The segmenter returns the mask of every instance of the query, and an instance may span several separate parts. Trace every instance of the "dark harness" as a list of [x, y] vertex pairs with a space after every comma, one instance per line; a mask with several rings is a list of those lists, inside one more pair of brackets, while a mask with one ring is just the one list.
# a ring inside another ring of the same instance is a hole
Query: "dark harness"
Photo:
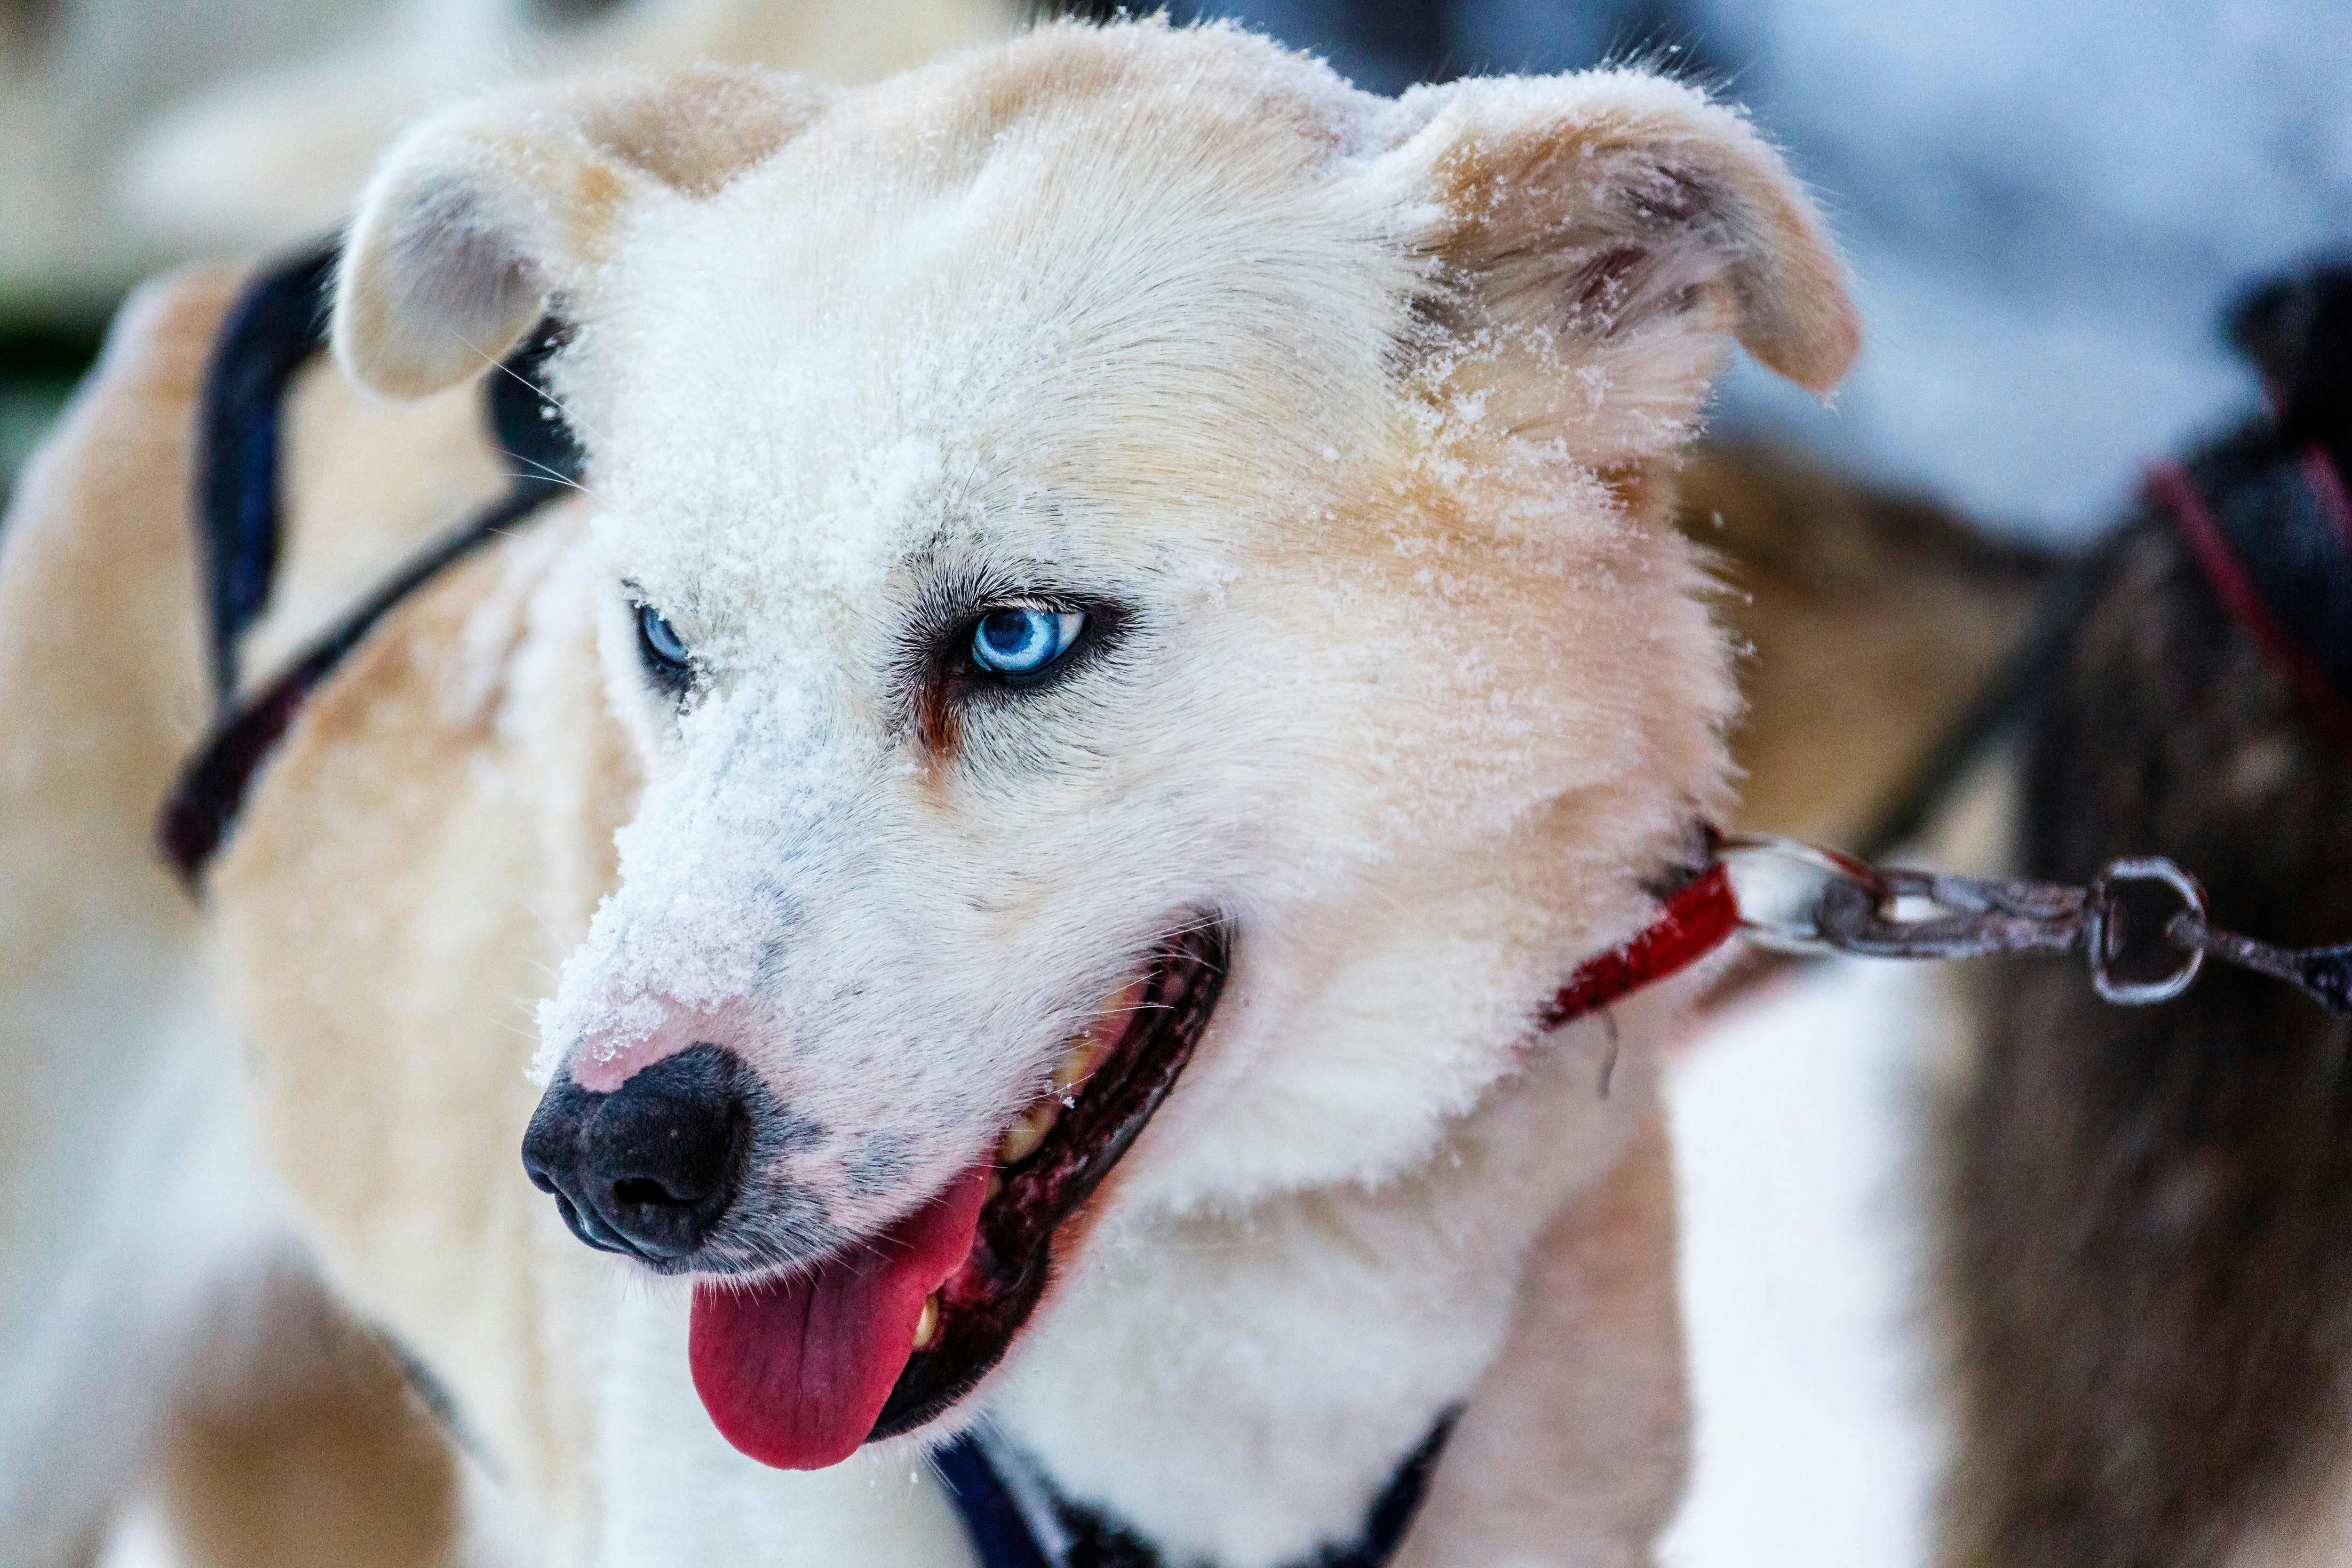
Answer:
[[156, 823], [157, 845], [191, 894], [200, 890], [202, 872], [235, 823], [253, 778], [308, 698], [386, 615], [447, 567], [522, 522], [579, 479], [580, 453], [543, 384], [544, 363], [562, 338], [551, 318], [485, 380], [487, 415], [496, 443], [512, 465], [509, 492], [429, 544], [250, 695], [240, 695], [239, 643], [268, 603], [281, 549], [280, 442], [284, 400], [294, 376], [326, 347], [327, 290], [340, 250], [330, 245], [265, 273], [247, 287], [223, 321], [204, 383], [194, 504], [215, 712], [213, 727], [173, 785]]
[[2169, 521], [2229, 613], [2293, 686], [2305, 709], [2343, 745], [2352, 748], [2352, 501], [2329, 452], [2315, 443], [2295, 445], [2283, 439], [2276, 426], [2265, 420], [2180, 462], [2158, 465], [2149, 474], [2145, 495]]
[[[934, 1462], [952, 1498], [982, 1568], [1164, 1568], [1165, 1561], [1150, 1542], [1110, 1517], [1062, 1497], [1034, 1462], [987, 1426], [960, 1437], [934, 1456]], [[1381, 1568], [1391, 1559], [1416, 1514], [1456, 1416], [1449, 1411], [1402, 1463], [1376, 1497], [1355, 1542], [1326, 1546], [1288, 1568]]]

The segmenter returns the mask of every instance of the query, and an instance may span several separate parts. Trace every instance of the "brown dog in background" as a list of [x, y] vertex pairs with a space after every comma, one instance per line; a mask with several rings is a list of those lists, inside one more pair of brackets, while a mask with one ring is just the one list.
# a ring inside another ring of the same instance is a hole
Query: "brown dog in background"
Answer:
[[[2153, 1007], [2113, 1007], [2095, 996], [2077, 962], [2005, 964], [1972, 990], [1972, 1058], [1942, 1111], [1939, 1305], [1948, 1313], [1958, 1443], [1943, 1504], [1941, 1561], [1952, 1568], [2170, 1568], [2342, 1563], [2352, 1552], [2352, 1027], [2273, 980], [2210, 964], [2188, 994]], [[2342, 692], [2296, 682], [2278, 646], [2228, 604], [2173, 504], [2137, 515], [2087, 564], [2081, 609], [2053, 659], [2020, 769], [2014, 816], [2021, 873], [2078, 883], [2120, 855], [2167, 855], [2202, 879], [2216, 923], [2291, 947], [2338, 943], [2352, 936], [2352, 771]], [[2341, 476], [2352, 470], [2352, 273], [2336, 269], [2266, 290], [2240, 312], [2234, 335], [2257, 362], [2283, 411], [2208, 448], [2179, 472], [2256, 526], [2243, 534], [2293, 564], [2281, 579], [2303, 591], [2344, 580], [2352, 519], [2340, 514]], [[2326, 516], [2330, 465], [2339, 516]]]

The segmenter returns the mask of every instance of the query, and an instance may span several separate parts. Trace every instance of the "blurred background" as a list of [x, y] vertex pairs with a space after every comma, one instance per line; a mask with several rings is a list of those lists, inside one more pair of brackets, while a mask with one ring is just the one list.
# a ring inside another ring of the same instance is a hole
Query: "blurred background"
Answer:
[[[1717, 429], [1795, 442], [1864, 477], [1925, 492], [2011, 534], [2074, 539], [2111, 514], [2144, 453], [2234, 412], [2248, 391], [2210, 326], [2232, 286], [2352, 237], [2352, 18], [2339, 0], [1954, 0], [1931, 7], [1824, 0], [1182, 0], [1177, 16], [1238, 15], [1381, 92], [1469, 71], [1559, 71], [1624, 58], [1659, 63], [1716, 84], [1748, 105], [1823, 200], [1853, 259], [1870, 330], [1866, 356], [1831, 415], [1746, 374], [1726, 394]], [[269, 249], [328, 226], [383, 137], [424, 104], [507, 73], [602, 58], [790, 58], [840, 77], [905, 51], [877, 40], [809, 39], [789, 4], [730, 0], [0, 0], [0, 470], [12, 470], [95, 342], [113, 300], [143, 271], [197, 251]], [[938, 26], [921, 14], [873, 26]]]
[[[1829, 410], [1746, 367], [1730, 376], [1711, 423], [1718, 443], [1782, 455], [1930, 510], [1979, 541], [2074, 552], [2121, 515], [2145, 459], [2245, 415], [2259, 391], [2214, 329], [2222, 306], [2253, 279], [2352, 246], [2352, 13], [2342, 0], [1954, 0], [1919, 7], [1855, 0], [1183, 0], [1179, 19], [1236, 15], [1381, 92], [1476, 71], [1549, 72], [1631, 59], [1704, 80], [1746, 105], [1817, 193], [1850, 258], [1867, 328], [1863, 361]], [[12, 479], [93, 354], [121, 293], [143, 275], [194, 255], [265, 256], [331, 229], [384, 141], [429, 104], [506, 77], [606, 60], [766, 59], [849, 80], [1018, 25], [1022, 0], [882, 0], [846, 8], [765, 0], [0, 0], [0, 488]], [[1919, 1247], [1906, 1131], [1932, 1043], [1891, 1021], [1933, 1014], [1922, 974], [1849, 967], [1800, 977], [1761, 997], [1689, 1054], [1673, 1089], [1686, 1214], [1685, 1276], [1700, 1417], [1698, 1484], [1668, 1549], [1677, 1568], [1919, 1562], [1939, 1443], [1912, 1301]], [[1996, 591], [1978, 561], [1973, 602], [2023, 602], [2025, 576]], [[1833, 704], [1834, 664], [1799, 696]], [[113, 1560], [142, 1563], [136, 1520]], [[1915, 530], [1908, 572], [1932, 576]], [[1963, 670], [1970, 686], [1998, 647]]]

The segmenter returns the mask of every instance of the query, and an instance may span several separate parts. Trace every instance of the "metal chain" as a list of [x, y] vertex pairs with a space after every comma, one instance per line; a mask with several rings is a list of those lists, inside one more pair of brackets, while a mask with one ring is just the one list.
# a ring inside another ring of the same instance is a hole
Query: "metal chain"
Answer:
[[1771, 835], [1726, 837], [1717, 850], [1732, 879], [1744, 936], [1769, 950], [1804, 954], [1839, 952], [1895, 958], [1943, 959], [2020, 953], [2083, 953], [2097, 994], [2113, 1004], [2148, 1005], [2178, 997], [2193, 983], [2207, 957], [2292, 984], [2332, 1014], [2352, 1016], [2352, 944], [2304, 950], [2281, 949], [2209, 924], [2204, 891], [2195, 878], [2167, 858], [2137, 857], [2114, 860], [2086, 887], [1875, 867], [1839, 852]]

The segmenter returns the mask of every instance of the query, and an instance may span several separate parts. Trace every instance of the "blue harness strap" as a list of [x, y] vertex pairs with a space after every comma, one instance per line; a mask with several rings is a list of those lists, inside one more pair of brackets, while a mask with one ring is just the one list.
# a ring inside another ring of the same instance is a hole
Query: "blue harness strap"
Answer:
[[205, 379], [194, 509], [216, 710], [215, 728], [184, 767], [157, 819], [156, 845], [191, 893], [235, 821], [253, 778], [308, 698], [388, 613], [447, 567], [520, 523], [578, 479], [582, 456], [543, 386], [544, 363], [562, 340], [551, 317], [485, 380], [489, 432], [511, 462], [508, 494], [437, 539], [322, 634], [247, 700], [238, 701], [238, 644], [268, 603], [280, 549], [280, 448], [283, 403], [293, 376], [325, 346], [324, 293], [340, 250], [330, 244], [264, 273], [250, 285], [224, 320]]
[[1034, 1533], [1026, 1517], [977, 1438], [969, 1432], [933, 1455], [933, 1461], [961, 1517], [967, 1539], [982, 1568], [1057, 1568]]
[[[1060, 1496], [1024, 1458], [985, 1429], [966, 1433], [932, 1457], [982, 1568], [1170, 1568], [1151, 1542], [1118, 1521]], [[1392, 1560], [1417, 1512], [1458, 1413], [1449, 1410], [1393, 1472], [1371, 1504], [1362, 1531], [1354, 1542], [1323, 1547], [1294, 1568], [1382, 1568]]]

